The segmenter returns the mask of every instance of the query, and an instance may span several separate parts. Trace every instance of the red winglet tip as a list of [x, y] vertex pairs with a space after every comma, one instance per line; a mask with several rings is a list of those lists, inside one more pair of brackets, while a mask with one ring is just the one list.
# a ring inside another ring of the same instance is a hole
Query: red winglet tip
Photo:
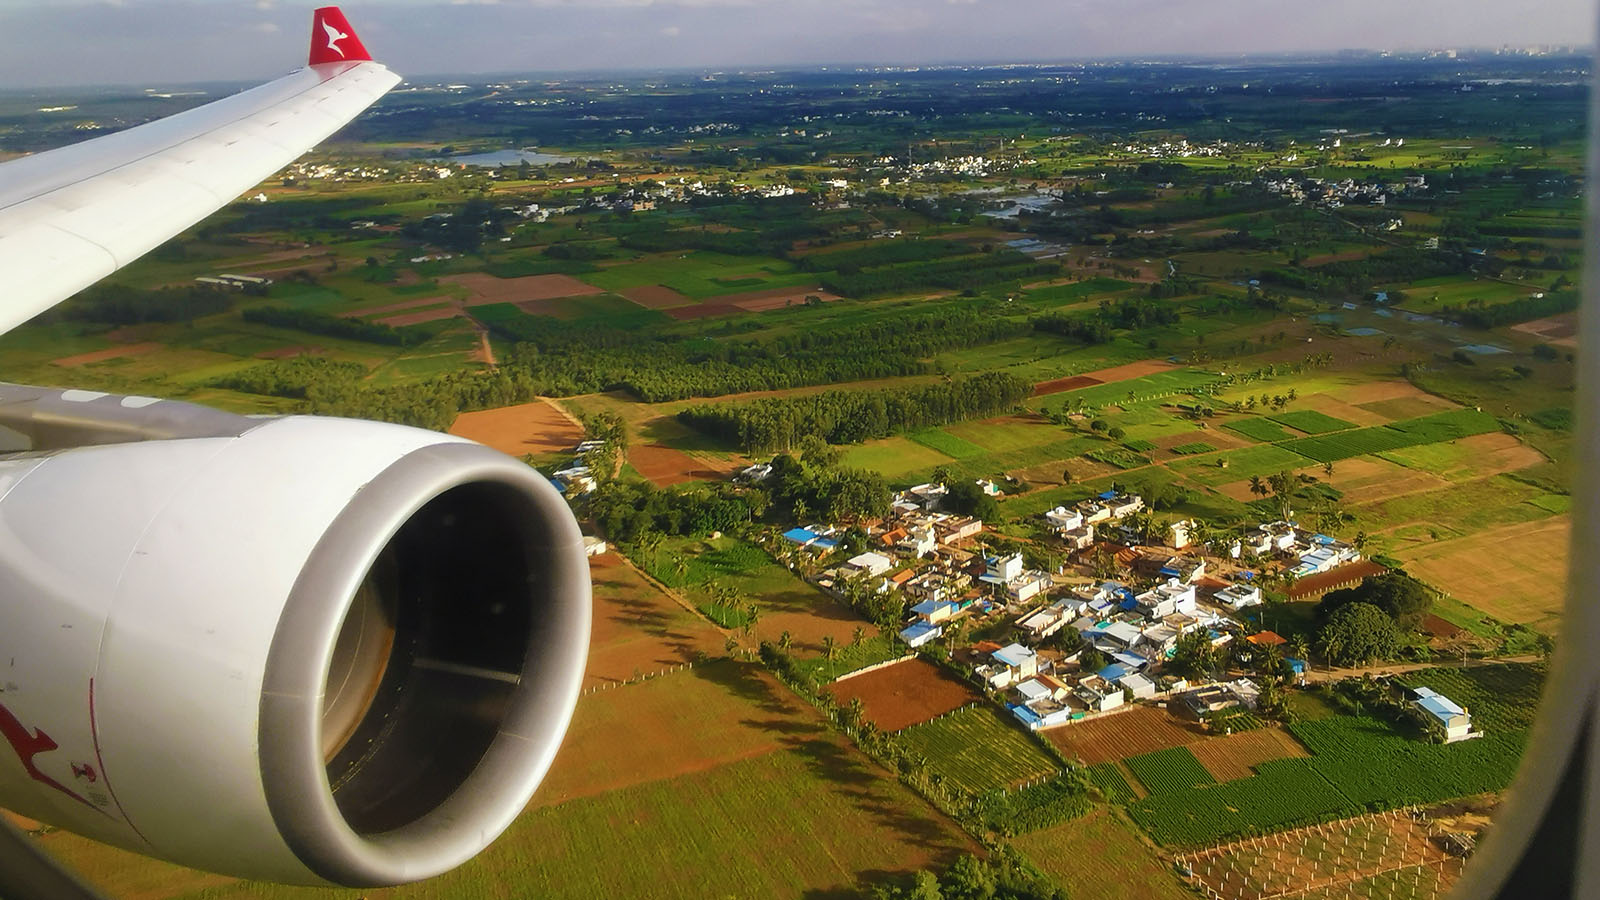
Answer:
[[371, 60], [371, 56], [355, 33], [342, 11], [336, 6], [318, 8], [314, 12], [310, 48], [309, 63], [314, 66], [319, 64]]

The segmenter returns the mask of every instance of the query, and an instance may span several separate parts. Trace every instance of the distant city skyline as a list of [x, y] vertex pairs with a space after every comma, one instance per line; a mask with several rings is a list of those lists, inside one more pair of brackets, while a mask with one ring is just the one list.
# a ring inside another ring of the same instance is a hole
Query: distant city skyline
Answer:
[[[787, 68], [829, 65], [931, 65], [968, 62], [1040, 62], [1133, 57], [1307, 54], [1342, 51], [1592, 45], [1595, 0], [1549, 0], [1532, 6], [1498, 0], [1360, 0], [1313, 4], [1260, 0], [825, 0], [807, 3], [766, 0], [401, 0], [341, 4], [373, 53], [409, 78], [525, 71], [565, 72], [687, 68]], [[274, 0], [0, 0], [0, 85], [13, 88], [91, 84], [163, 85], [213, 80], [247, 80], [275, 74], [303, 62], [313, 3]]]

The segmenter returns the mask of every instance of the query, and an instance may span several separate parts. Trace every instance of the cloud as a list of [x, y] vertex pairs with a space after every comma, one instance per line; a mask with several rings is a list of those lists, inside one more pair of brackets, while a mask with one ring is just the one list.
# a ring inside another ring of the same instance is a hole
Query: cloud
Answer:
[[676, 25], [669, 25], [664, 27], [660, 30], [662, 34], [668, 37], [677, 37], [681, 35], [682, 31], [680, 27]]

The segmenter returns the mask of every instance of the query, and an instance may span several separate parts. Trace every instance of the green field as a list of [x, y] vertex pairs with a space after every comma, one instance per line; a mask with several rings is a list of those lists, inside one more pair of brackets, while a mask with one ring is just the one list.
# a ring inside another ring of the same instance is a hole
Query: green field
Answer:
[[954, 459], [969, 459], [984, 455], [989, 450], [936, 428], [932, 428], [909, 433], [905, 437]]
[[1285, 442], [1282, 447], [1320, 462], [1326, 462], [1389, 451], [1500, 430], [1500, 422], [1492, 416], [1470, 409], [1460, 409], [1382, 426], [1356, 429], [1322, 436], [1303, 438]]
[[1274, 421], [1306, 433], [1314, 435], [1354, 428], [1354, 424], [1314, 410], [1300, 410], [1282, 413], [1269, 417]]
[[1425, 670], [1403, 676], [1405, 683], [1430, 685], [1471, 710], [1484, 737], [1450, 745], [1430, 744], [1409, 721], [1400, 725], [1369, 715], [1336, 714], [1292, 724], [1289, 729], [1313, 754], [1310, 758], [1275, 760], [1258, 765], [1256, 776], [1216, 785], [1155, 793], [1127, 805], [1130, 814], [1154, 839], [1163, 844], [1193, 846], [1295, 825], [1413, 803], [1424, 804], [1504, 789], [1512, 779], [1523, 751], [1543, 680], [1543, 666], [1508, 664], [1467, 669], [1449, 668]]
[[1193, 442], [1176, 446], [1170, 448], [1170, 452], [1181, 455], [1197, 455], [1215, 452], [1218, 448], [1210, 444], [1203, 442]]
[[1127, 803], [1135, 799], [1134, 793], [1118, 766], [1114, 763], [1102, 763], [1088, 767], [1085, 771], [1090, 783], [1100, 789], [1108, 803]]
[[1152, 374], [1122, 381], [1088, 387], [1051, 395], [1055, 399], [1075, 403], [1080, 400], [1092, 407], [1150, 402], [1185, 393], [1199, 387], [1216, 383], [1221, 379], [1213, 372], [1187, 368]]
[[780, 287], [814, 286], [818, 279], [817, 273], [800, 272], [790, 263], [770, 257], [734, 256], [708, 251], [691, 251], [681, 254], [663, 254], [581, 275], [583, 280], [610, 291], [619, 291], [649, 285], [664, 285], [695, 299], [706, 300], [719, 296]]
[[1200, 786], [1214, 784], [1215, 780], [1186, 747], [1176, 747], [1126, 758], [1124, 762], [1143, 786], [1152, 794], [1167, 793], [1184, 793]]
[[1266, 418], [1240, 418], [1225, 423], [1223, 427], [1250, 439], [1261, 442], [1272, 442], [1290, 440], [1293, 436], [1276, 423]]
[[1196, 895], [1179, 881], [1172, 870], [1115, 810], [1104, 808], [1054, 827], [1012, 839], [1011, 843], [1066, 890], [1073, 900], [1192, 900]]
[[932, 469], [953, 462], [953, 457], [933, 448], [929, 443], [911, 436], [896, 436], [848, 446], [845, 450], [843, 462], [847, 466], [867, 469], [878, 472], [890, 479], [898, 479], [908, 473]]
[[909, 728], [899, 733], [907, 749], [924, 757], [931, 771], [943, 777], [946, 783], [973, 794], [983, 794], [1054, 774], [1058, 765], [1014, 724], [985, 704], [963, 709], [937, 720]]
[[[1264, 476], [1283, 471], [1308, 467], [1314, 464], [1312, 460], [1281, 445], [1266, 444], [1237, 450], [1232, 450], [1201, 460], [1176, 460], [1168, 464], [1170, 468], [1183, 474], [1187, 479], [1206, 486], [1214, 486], [1247, 479], [1253, 475]], [[1226, 469], [1218, 465], [1220, 458], [1228, 462]]]

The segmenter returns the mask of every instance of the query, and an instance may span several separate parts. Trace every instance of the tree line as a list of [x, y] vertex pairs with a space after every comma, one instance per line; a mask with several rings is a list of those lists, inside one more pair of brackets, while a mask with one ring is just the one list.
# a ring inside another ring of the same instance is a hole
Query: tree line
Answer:
[[521, 317], [487, 323], [494, 332], [519, 342], [505, 363], [526, 373], [544, 394], [559, 396], [622, 389], [649, 403], [759, 390], [774, 390], [844, 381], [926, 374], [933, 368], [925, 359], [942, 351], [980, 346], [1026, 333], [1028, 325], [994, 315], [988, 306], [963, 308], [952, 305], [946, 309], [872, 322], [802, 330], [796, 334], [763, 340], [685, 340], [681, 336], [606, 328], [586, 328], [543, 318]]
[[754, 452], [794, 447], [811, 435], [835, 444], [859, 442], [917, 428], [1001, 414], [1015, 407], [1032, 393], [1032, 384], [1007, 372], [989, 372], [944, 383], [878, 390], [852, 391], [833, 390], [806, 396], [764, 398], [744, 403], [694, 406], [677, 413], [680, 422], [724, 442]]
[[1530, 321], [1571, 311], [1578, 308], [1579, 297], [1576, 291], [1567, 290], [1546, 293], [1541, 297], [1526, 297], [1498, 304], [1478, 306], [1466, 306], [1458, 305], [1442, 306], [1437, 310], [1440, 316], [1474, 328], [1487, 329]]
[[425, 342], [438, 334], [437, 329], [414, 327], [399, 329], [378, 323], [332, 315], [312, 310], [273, 306], [261, 306], [243, 310], [241, 316], [245, 321], [338, 338], [392, 346], [409, 347]]
[[1086, 315], [1057, 312], [1048, 313], [1032, 318], [1029, 323], [1034, 330], [1055, 334], [1090, 345], [1107, 343], [1112, 339], [1114, 330], [1120, 329], [1127, 330], [1176, 324], [1182, 318], [1177, 306], [1140, 298], [1102, 300], [1097, 310]]

